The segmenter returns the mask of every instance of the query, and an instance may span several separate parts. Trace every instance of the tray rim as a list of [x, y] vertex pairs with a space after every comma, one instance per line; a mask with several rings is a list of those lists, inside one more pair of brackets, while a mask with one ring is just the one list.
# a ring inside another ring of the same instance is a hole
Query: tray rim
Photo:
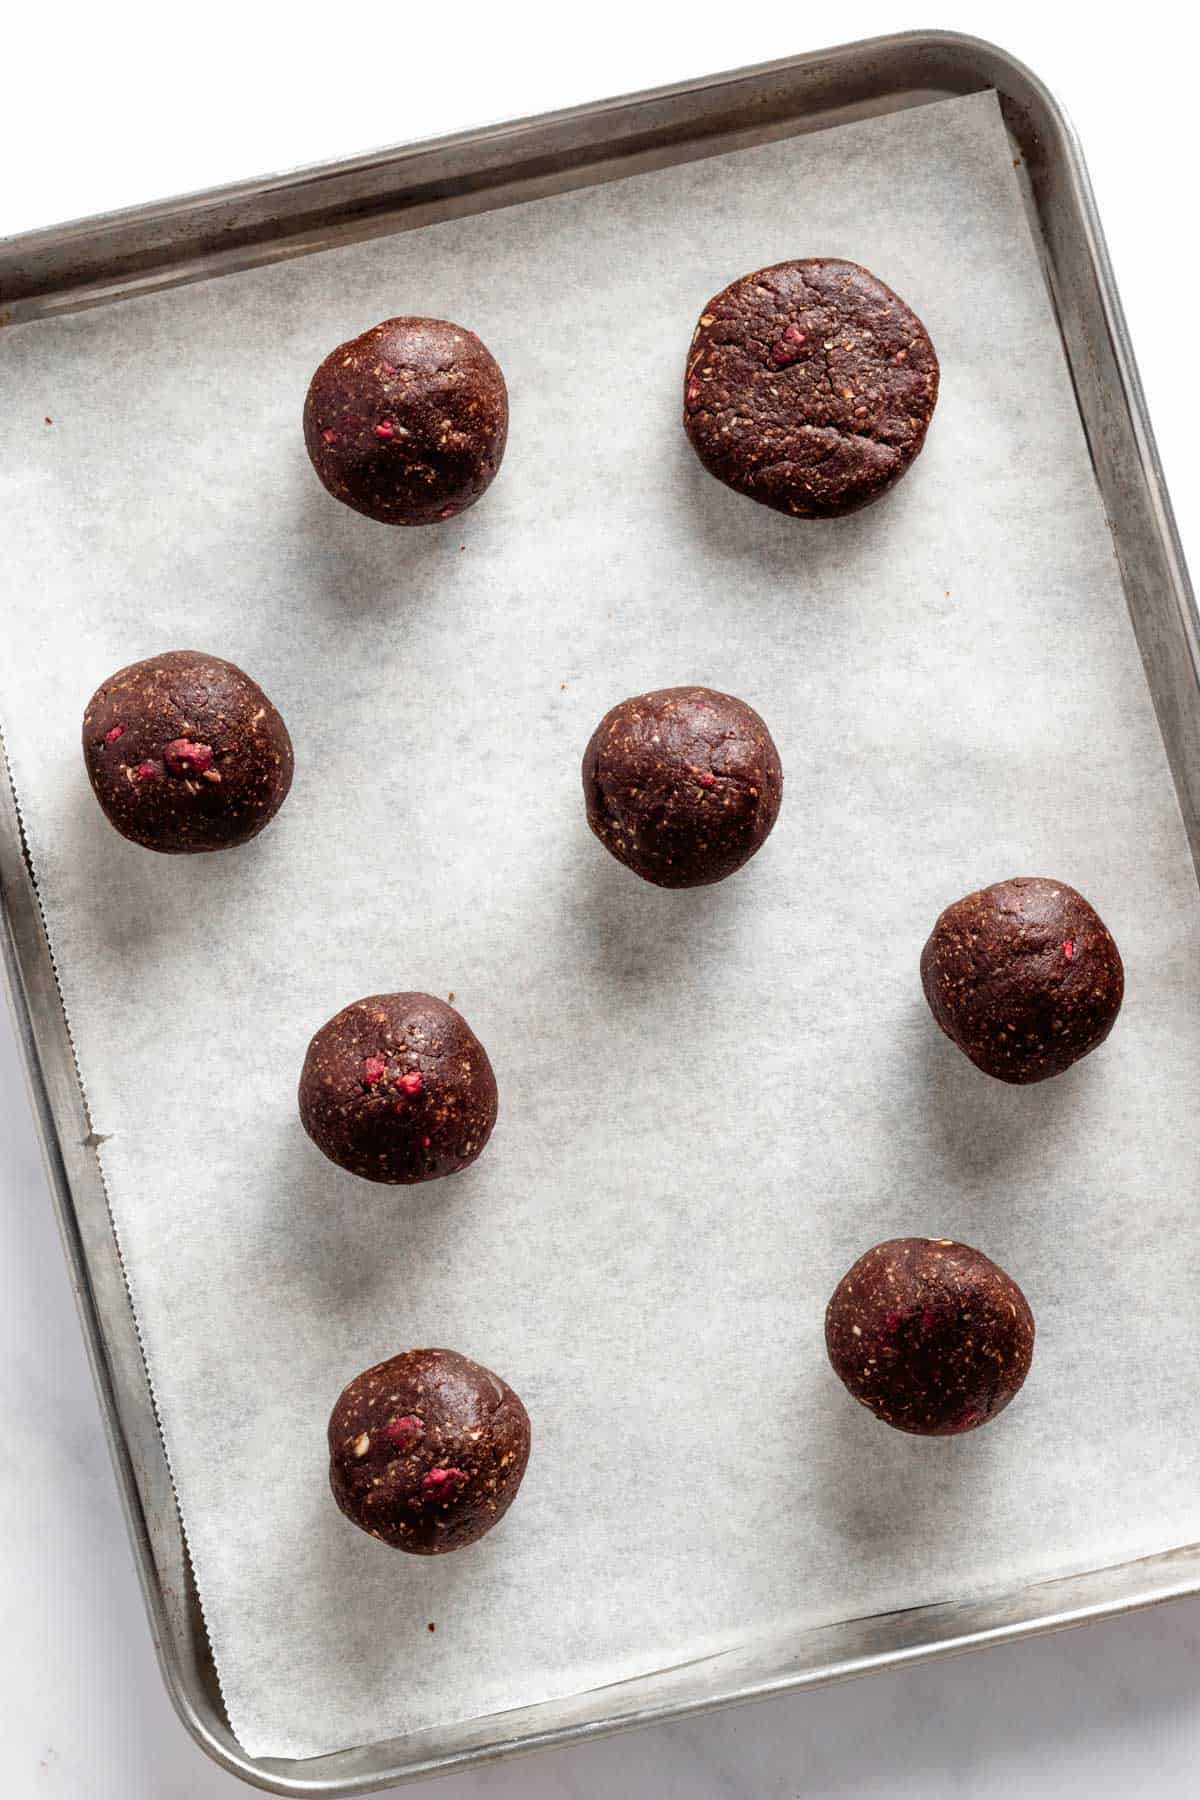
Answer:
[[[0, 960], [35, 1120], [160, 1670], [176, 1714], [202, 1750], [226, 1770], [263, 1791], [292, 1796], [359, 1794], [541, 1748], [562, 1746], [628, 1728], [1082, 1624], [1200, 1593], [1200, 1544], [1054, 1581], [1031, 1584], [1013, 1595], [914, 1608], [903, 1617], [932, 1631], [896, 1645], [738, 1682], [715, 1694], [636, 1703], [637, 1691], [656, 1671], [613, 1687], [614, 1711], [601, 1717], [505, 1735], [505, 1721], [531, 1723], [537, 1706], [495, 1715], [492, 1741], [354, 1773], [337, 1769], [355, 1750], [302, 1760], [250, 1757], [234, 1739], [203, 1674], [209, 1648], [183, 1636], [205, 1631], [195, 1598], [165, 1590], [159, 1559], [165, 1542], [184, 1584], [191, 1579], [180, 1513], [155, 1518], [144, 1488], [146, 1443], [132, 1440], [121, 1398], [132, 1372], [135, 1404], [157, 1439], [156, 1479], [170, 1481], [145, 1364], [123, 1374], [109, 1336], [113, 1324], [137, 1338], [127, 1293], [125, 1320], [115, 1316], [113, 1296], [100, 1293], [74, 1194], [86, 1171], [103, 1190], [98, 1158], [88, 1156], [91, 1129], [39, 899], [0, 742]], [[27, 292], [35, 307], [23, 316], [3, 305], [5, 278], [43, 250], [57, 254], [131, 232], [135, 237], [203, 213], [219, 216], [248, 198], [295, 197], [361, 172], [397, 185], [416, 158], [520, 144], [554, 127], [596, 127], [624, 113], [827, 66], [845, 72], [879, 54], [940, 51], [982, 90], [1002, 72], [1053, 138], [1102, 307], [1122, 404], [1132, 430], [1197, 688], [1200, 692], [1200, 624], [1089, 177], [1077, 135], [1061, 105], [1025, 64], [985, 39], [950, 31], [916, 30], [885, 35], [538, 115], [423, 139], [0, 238], [0, 327], [27, 321], [322, 247], [299, 232], [277, 251], [223, 264], [197, 254], [102, 289], [86, 282]], [[377, 1756], [408, 1741], [398, 1738], [367, 1747]], [[801, 106], [781, 136], [803, 131]], [[387, 232], [405, 228], [393, 213], [381, 227]], [[603, 176], [584, 174], [576, 186], [594, 185]]]

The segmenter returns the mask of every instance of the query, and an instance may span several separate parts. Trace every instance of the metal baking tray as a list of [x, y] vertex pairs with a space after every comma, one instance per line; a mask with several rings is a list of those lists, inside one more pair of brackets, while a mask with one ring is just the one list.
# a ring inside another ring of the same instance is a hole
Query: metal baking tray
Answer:
[[[1059, 327], [1194, 859], [1200, 868], [1200, 626], [1082, 154], [1060, 106], [1031, 72], [995, 46], [957, 34], [914, 31], [142, 207], [0, 242], [0, 325], [15, 325], [153, 290], [764, 142], [987, 89], [997, 90]], [[11, 788], [0, 781], [0, 946], [34, 1108], [160, 1666], [178, 1714], [202, 1748], [227, 1769], [266, 1791], [294, 1795], [350, 1795], [540, 1747], [1051, 1630], [1200, 1592], [1200, 1545], [967, 1604], [940, 1604], [849, 1621], [719, 1654], [587, 1693], [303, 1762], [246, 1757], [226, 1723], [103, 1189], [50, 950]]]

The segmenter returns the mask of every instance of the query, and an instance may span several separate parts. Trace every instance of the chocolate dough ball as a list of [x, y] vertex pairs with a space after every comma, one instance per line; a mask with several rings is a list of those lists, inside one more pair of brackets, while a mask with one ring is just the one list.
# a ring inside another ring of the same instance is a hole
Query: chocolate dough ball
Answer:
[[826, 1310], [826, 1344], [832, 1366], [853, 1397], [888, 1425], [916, 1435], [949, 1435], [971, 1430], [996, 1416], [1015, 1397], [1031, 1367], [1035, 1323], [1024, 1295], [1011, 1277], [981, 1252], [947, 1239], [902, 1238], [880, 1243], [858, 1260], [838, 1285]]
[[367, 996], [343, 1009], [316, 1033], [308, 1048], [299, 1084], [299, 1110], [305, 1129], [321, 1151], [338, 1166], [366, 1179], [391, 1184], [415, 1184], [467, 1168], [482, 1152], [496, 1121], [498, 1106], [497, 1085], [487, 1053], [458, 1011], [439, 999], [419, 992]]
[[304, 407], [304, 438], [313, 467], [327, 490], [357, 512], [386, 524], [416, 526], [447, 520], [477, 502], [493, 480], [504, 453], [508, 423], [507, 389], [500, 367], [477, 336], [459, 325], [437, 319], [402, 317], [387, 320], [335, 349], [313, 375]]
[[778, 752], [760, 715], [739, 699], [700, 686], [661, 689], [623, 701], [604, 716], [589, 742], [583, 758], [583, 781], [589, 827], [615, 858], [644, 879], [665, 888], [687, 888], [718, 882], [742, 867], [764, 843], [776, 820], [782, 796], [782, 771]]
[[82, 737], [84, 759], [94, 792], [111, 824], [125, 837], [149, 849], [169, 854], [220, 850], [242, 844], [262, 830], [282, 806], [293, 780], [293, 749], [284, 721], [255, 681], [230, 662], [195, 651], [176, 651], [149, 658], [118, 671], [95, 691], [84, 714]]
[[1027, 877], [1003, 881], [964, 897], [941, 913], [920, 957], [925, 996], [939, 1026], [975, 1065], [989, 1075], [1013, 1084], [1035, 1083], [1061, 1073], [1104, 1041], [1115, 1023], [1124, 992], [1123, 963], [1111, 935], [1089, 903], [1071, 886], [1043, 878]]
[[530, 1421], [521, 1400], [498, 1376], [458, 1353], [444, 1349], [413, 1349], [379, 1364], [356, 1377], [340, 1395], [329, 1421], [330, 1483], [339, 1508], [356, 1526], [391, 1546], [417, 1555], [437, 1555], [472, 1544], [499, 1522], [517, 1494], [530, 1454]]
[[917, 316], [886, 285], [856, 263], [815, 257], [775, 265], [740, 278], [709, 302], [699, 320], [686, 361], [683, 424], [703, 466], [732, 489], [794, 518], [817, 518], [849, 513], [879, 498], [903, 476], [923, 446], [938, 394], [939, 366], [930, 338]]

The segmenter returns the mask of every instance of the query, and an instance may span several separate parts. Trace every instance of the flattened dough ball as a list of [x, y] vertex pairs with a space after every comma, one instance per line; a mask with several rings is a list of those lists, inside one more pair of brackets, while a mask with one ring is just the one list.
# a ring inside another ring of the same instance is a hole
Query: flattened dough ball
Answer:
[[1037, 876], [1008, 879], [964, 897], [942, 912], [921, 954], [921, 978], [928, 1004], [941, 1030], [985, 1073], [1012, 1084], [1030, 1084], [1060, 1074], [1104, 1041], [1116, 1021], [1124, 993], [1124, 968], [1114, 940], [1090, 904], [1071, 886]]
[[284, 721], [255, 681], [230, 662], [196, 651], [175, 651], [155, 656], [121, 669], [98, 688], [85, 709], [82, 734], [84, 760], [94, 792], [108, 820], [123, 836], [149, 849], [172, 854], [215, 851], [246, 843], [265, 827], [283, 804], [293, 780], [293, 749]]
[[777, 750], [762, 717], [742, 700], [701, 686], [660, 689], [623, 701], [605, 714], [585, 750], [582, 773], [588, 822], [593, 832], [616, 859], [650, 883], [669, 888], [688, 888], [718, 882], [742, 867], [764, 843], [777, 818], [782, 796], [782, 768]]
[[316, 370], [308, 390], [303, 417], [305, 443], [315, 471], [328, 491], [352, 509], [382, 523], [407, 526], [430, 525], [450, 518], [479, 501], [496, 474], [504, 453], [508, 424], [508, 397], [502, 370], [479, 338], [464, 327], [439, 319], [400, 317], [385, 321], [335, 349]]
[[939, 364], [931, 341], [919, 318], [891, 289], [860, 265], [839, 259], [811, 258], [778, 264], [744, 276], [710, 300], [700, 318], [687, 357], [684, 387], [684, 425], [704, 468], [735, 491], [795, 518], [829, 517], [855, 511], [880, 497], [905, 474], [923, 446], [938, 394]]
[[1032, 1360], [1035, 1324], [1025, 1296], [1009, 1275], [981, 1252], [947, 1239], [901, 1238], [880, 1243], [859, 1259], [840, 1282], [828, 1305], [825, 1324], [826, 1345], [832, 1367], [854, 1398], [890, 1426], [917, 1435], [951, 1435], [974, 1429], [993, 1418], [1008, 1405], [1023, 1384]]
[[411, 1185], [464, 1170], [481, 1154], [496, 1121], [498, 1105], [496, 1080], [486, 1051], [458, 1011], [439, 999], [421, 992], [370, 995], [342, 1009], [312, 1037], [298, 1086], [301, 1123], [319, 1149], [341, 1168], [372, 1181]]
[[500, 1521], [515, 1497], [528, 1463], [531, 1424], [522, 1402], [504, 1380], [454, 1350], [421, 1348], [402, 1353], [361, 1373], [347, 1386], [334, 1406], [328, 1429], [331, 1488], [340, 1510], [356, 1525], [389, 1546], [417, 1555], [439, 1555], [474, 1543]]

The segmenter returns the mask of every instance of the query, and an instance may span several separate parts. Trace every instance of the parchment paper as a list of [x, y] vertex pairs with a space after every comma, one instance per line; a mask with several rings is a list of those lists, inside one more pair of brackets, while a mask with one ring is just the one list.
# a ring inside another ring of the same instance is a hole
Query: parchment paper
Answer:
[[[7, 526], [3, 723], [109, 1189], [231, 1723], [249, 1753], [299, 1757], [607, 1683], [767, 1631], [1003, 1588], [1172, 1546], [1200, 1536], [1196, 1093], [1200, 1092], [1200, 908], [1177, 808], [995, 99], [979, 95], [5, 333], [0, 469]], [[812, 252], [863, 260], [916, 306], [940, 351], [943, 392], [924, 455], [893, 497], [848, 521], [798, 525], [724, 491], [698, 467], [679, 427], [681, 359], [704, 300], [745, 269]], [[508, 459], [486, 502], [446, 527], [407, 533], [369, 524], [327, 498], [306, 464], [298, 418], [309, 373], [333, 343], [403, 311], [449, 316], [477, 328], [507, 371], [513, 406]], [[210, 858], [158, 858], [120, 840], [95, 807], [80, 761], [78, 723], [92, 687], [121, 663], [180, 645], [226, 654], [259, 678], [291, 724], [298, 774], [280, 819], [249, 849]], [[536, 1440], [525, 1487], [503, 1526], [470, 1551], [429, 1562], [388, 1552], [340, 1518], [326, 1490], [324, 1424], [342, 1383], [373, 1361], [416, 1343], [454, 1346], [504, 1373], [528, 1403]], [[849, 1400], [825, 1364], [822, 1308], [845, 1267], [874, 1240], [907, 1232], [959, 1236], [992, 1254], [1025, 1286], [1039, 1326], [1025, 1393], [997, 1425], [952, 1443], [888, 1432]], [[1091, 897], [1125, 953], [1129, 997], [1110, 1044], [1062, 1079], [1022, 1092], [986, 1080], [937, 1034], [919, 993], [918, 951], [940, 907], [974, 886], [1018, 872], [1061, 876]], [[780, 824], [750, 868], [716, 889], [664, 894], [622, 871], [586, 833], [577, 764], [599, 714], [627, 693], [687, 681], [730, 689], [764, 713], [786, 769]], [[502, 1113], [490, 1148], [470, 1173], [408, 1193], [364, 1184], [325, 1163], [298, 1126], [294, 1087], [309, 1034], [344, 1002], [389, 987], [453, 993], [495, 1061]]]

